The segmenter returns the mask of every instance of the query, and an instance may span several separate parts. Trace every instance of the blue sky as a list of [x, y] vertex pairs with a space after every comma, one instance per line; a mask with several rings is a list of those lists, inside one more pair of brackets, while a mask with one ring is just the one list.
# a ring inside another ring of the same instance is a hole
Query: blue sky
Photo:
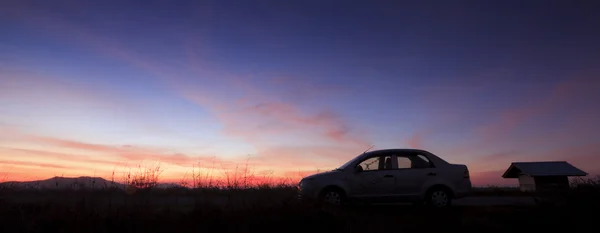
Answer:
[[[176, 1], [3, 1], [0, 11], [0, 124], [4, 131], [0, 163], [13, 167], [15, 179], [24, 179], [40, 156], [48, 162], [62, 164], [71, 157], [115, 161], [161, 160], [166, 163], [174, 178], [199, 159], [210, 157], [226, 161], [243, 162], [250, 154], [258, 170], [275, 170], [282, 176], [291, 172], [336, 167], [372, 145], [381, 148], [416, 147], [429, 150], [453, 162], [469, 164], [478, 183], [502, 183], [499, 174], [513, 161], [566, 160], [591, 173], [597, 172], [599, 146], [597, 94], [600, 56], [600, 20], [593, 7], [582, 3], [521, 1], [468, 2], [454, 1], [357, 2], [339, 1]], [[13, 155], [13, 150], [33, 148], [66, 156], [44, 157], [39, 153]], [[134, 156], [123, 156], [123, 145], [135, 147]], [[90, 162], [84, 162], [73, 167], [99, 167]], [[85, 169], [72, 169], [71, 175], [84, 175]], [[40, 176], [56, 172], [48, 168]]]

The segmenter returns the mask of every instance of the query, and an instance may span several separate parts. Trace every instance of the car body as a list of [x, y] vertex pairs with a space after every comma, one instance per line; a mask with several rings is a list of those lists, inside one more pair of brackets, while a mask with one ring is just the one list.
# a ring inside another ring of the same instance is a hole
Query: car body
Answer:
[[385, 149], [366, 152], [352, 159], [337, 169], [304, 177], [300, 182], [298, 186], [300, 198], [305, 201], [317, 201], [332, 204], [342, 204], [348, 202], [399, 202], [426, 203], [438, 206], [449, 206], [452, 199], [460, 198], [468, 195], [472, 187], [467, 166], [460, 164], [452, 164], [425, 150], [413, 149]]

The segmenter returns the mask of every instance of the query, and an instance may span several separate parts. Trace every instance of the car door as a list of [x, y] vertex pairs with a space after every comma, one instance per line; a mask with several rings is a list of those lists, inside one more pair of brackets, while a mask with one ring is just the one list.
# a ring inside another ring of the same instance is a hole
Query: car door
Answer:
[[425, 184], [426, 184], [437, 175], [435, 169], [430, 161], [425, 156], [412, 153], [398, 153], [393, 156], [394, 166], [394, 172], [395, 182], [393, 191], [395, 196], [408, 198], [417, 197], [421, 192]]
[[387, 154], [378, 154], [365, 159], [359, 162], [354, 168], [358, 168], [351, 177], [351, 192], [355, 198], [369, 198], [393, 195], [394, 185], [395, 184], [393, 176], [393, 159], [391, 155]]

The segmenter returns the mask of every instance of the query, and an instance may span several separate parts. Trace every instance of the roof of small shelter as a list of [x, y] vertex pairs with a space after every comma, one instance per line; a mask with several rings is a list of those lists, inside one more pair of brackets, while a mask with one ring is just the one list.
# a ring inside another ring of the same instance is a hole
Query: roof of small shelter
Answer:
[[502, 176], [504, 178], [517, 178], [521, 175], [538, 176], [586, 176], [587, 173], [577, 168], [570, 164], [565, 161], [544, 161], [542, 162], [515, 162], [511, 163], [510, 167], [506, 170]]

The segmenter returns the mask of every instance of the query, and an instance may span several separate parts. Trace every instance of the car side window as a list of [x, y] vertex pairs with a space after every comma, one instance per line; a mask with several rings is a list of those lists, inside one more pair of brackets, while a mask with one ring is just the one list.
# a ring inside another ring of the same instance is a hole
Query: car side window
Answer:
[[412, 169], [413, 168], [430, 168], [432, 167], [429, 159], [427, 159], [427, 157], [421, 154], [417, 154], [417, 155], [412, 157], [413, 163]]
[[362, 171], [367, 171], [378, 170], [379, 168], [379, 157], [371, 157], [373, 158], [369, 158], [361, 162], [358, 166], [360, 166]]
[[408, 157], [402, 156], [397, 156], [398, 169], [407, 169], [412, 168], [412, 162]]
[[419, 154], [404, 154], [402, 155], [398, 155], [396, 156], [397, 162], [397, 169], [416, 169], [427, 168], [431, 168], [432, 166], [430, 162], [427, 158], [426, 156]]
[[357, 168], [361, 171], [368, 171], [385, 170], [392, 169], [392, 163], [391, 156], [375, 156], [377, 157], [372, 157], [365, 160], [364, 160], [357, 165]]

